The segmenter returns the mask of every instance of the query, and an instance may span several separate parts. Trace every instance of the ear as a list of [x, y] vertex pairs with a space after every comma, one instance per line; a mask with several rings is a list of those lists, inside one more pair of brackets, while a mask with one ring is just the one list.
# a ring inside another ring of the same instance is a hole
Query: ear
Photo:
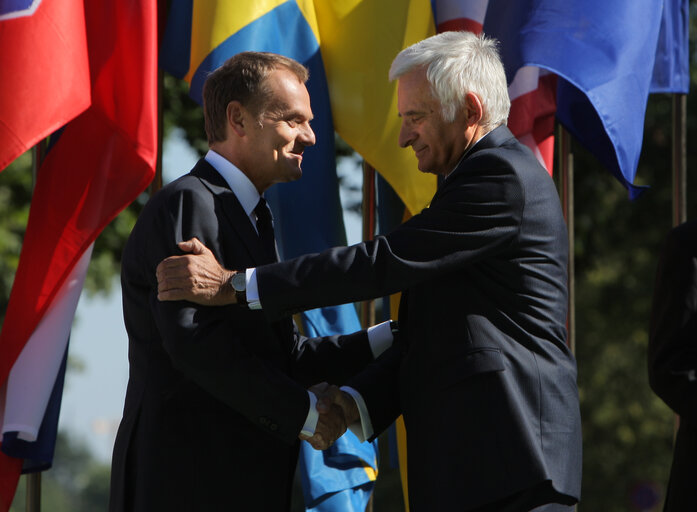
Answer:
[[466, 94], [465, 102], [466, 110], [466, 121], [468, 125], [478, 124], [481, 120], [483, 116], [483, 107], [482, 103], [480, 99], [475, 93], [470, 92]]
[[248, 120], [247, 116], [247, 112], [243, 105], [239, 101], [235, 100], [230, 102], [227, 106], [226, 111], [227, 124], [239, 137], [243, 137], [246, 133]]

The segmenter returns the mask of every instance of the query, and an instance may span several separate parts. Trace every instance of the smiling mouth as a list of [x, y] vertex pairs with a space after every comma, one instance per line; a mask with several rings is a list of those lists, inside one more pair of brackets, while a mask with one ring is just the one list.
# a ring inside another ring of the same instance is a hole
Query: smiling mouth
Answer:
[[303, 154], [301, 153], [294, 153], [292, 152], [288, 155], [291, 160], [296, 161], [298, 165], [301, 165], [303, 160]]
[[418, 159], [425, 151], [428, 148], [425, 146], [421, 147], [419, 149], [413, 148], [414, 152]]

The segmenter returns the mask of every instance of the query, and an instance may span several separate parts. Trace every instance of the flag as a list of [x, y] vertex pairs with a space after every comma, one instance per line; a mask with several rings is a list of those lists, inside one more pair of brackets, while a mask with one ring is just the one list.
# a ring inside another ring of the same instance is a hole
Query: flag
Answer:
[[90, 102], [89, 70], [87, 55], [83, 0], [2, 0], [0, 4], [0, 67], [3, 76], [0, 88], [0, 171], [19, 155], [86, 109]]
[[551, 172], [554, 112], [559, 120], [629, 191], [633, 199], [643, 189], [633, 185], [642, 143], [644, 115], [649, 92], [687, 92], [689, 84], [688, 35], [688, 2], [684, 0], [654, 0], [642, 3], [626, 0], [611, 2], [574, 0], [561, 9], [552, 0], [472, 0], [468, 1], [434, 0], [434, 7], [440, 30], [481, 30], [500, 41], [512, 101], [509, 127], [518, 138], [532, 149]]
[[[193, 3], [189, 0], [174, 1], [171, 6], [160, 59], [163, 69], [189, 82], [191, 98], [202, 104], [202, 87], [207, 75], [235, 54], [244, 51], [265, 51], [279, 53], [303, 63], [310, 70], [310, 78], [307, 84], [314, 116], [312, 127], [317, 136], [317, 144], [304, 153], [302, 179], [297, 182], [278, 184], [266, 191], [265, 195], [273, 212], [276, 237], [281, 258], [288, 258], [346, 243], [335, 165], [334, 129], [315, 9], [312, 1], [228, 1]], [[320, 511], [343, 510], [364, 510], [371, 493], [377, 473], [376, 444], [361, 443], [350, 433], [339, 440], [329, 451], [317, 452], [304, 442], [301, 448], [301, 476], [308, 509]], [[352, 304], [309, 311], [302, 315], [303, 329], [308, 336], [328, 335], [357, 331], [360, 327]]]
[[[70, 325], [89, 257], [89, 249], [100, 231], [148, 185], [154, 175], [157, 152], [157, 73], [156, 69], [157, 17], [155, 0], [105, 0], [100, 2], [86, 2], [84, 7], [91, 90], [91, 101], [88, 108], [66, 126], [39, 170], [20, 259], [0, 339], [0, 395], [5, 397], [3, 448], [14, 440], [32, 441], [37, 437], [48, 398], [27, 398], [27, 389], [17, 389], [10, 380], [18, 377], [25, 382], [41, 378], [43, 382], [32, 386], [45, 397], [52, 392], [69, 335], [63, 330]], [[3, 455], [0, 459], [3, 484], [0, 504], [9, 508], [16, 484], [17, 460]], [[72, 66], [72, 54], [59, 54], [45, 66]], [[22, 404], [22, 416], [17, 420], [6, 407], [13, 403]], [[37, 357], [29, 366], [20, 369], [16, 363], [31, 358], [29, 352]], [[50, 1], [43, 0], [33, 15], [38, 15]], [[23, 418], [38, 418], [38, 423], [28, 424]], [[13, 398], [16, 392], [23, 393], [19, 399]], [[54, 327], [54, 320], [64, 328]], [[36, 98], [26, 98], [27, 104]]]
[[633, 199], [642, 189], [633, 185], [642, 142], [645, 110], [654, 67], [663, 2], [659, 0], [640, 2], [621, 0], [610, 2], [599, 0], [569, 1], [562, 10], [553, 0], [489, 0], [483, 27], [484, 32], [500, 40], [503, 59], [509, 81], [513, 80], [514, 73], [524, 66], [536, 66], [557, 74], [557, 118], [573, 136], [591, 152], [629, 191]]
[[397, 83], [389, 83], [388, 74], [392, 61], [401, 50], [435, 33], [431, 4], [428, 0], [349, 0], [340, 2], [317, 2], [316, 7], [318, 24], [322, 42], [321, 48], [328, 80], [335, 129], [341, 137], [388, 181], [412, 214], [420, 212], [430, 201], [436, 189], [436, 176], [419, 172], [414, 152], [398, 147], [398, 137], [401, 123], [397, 113]]

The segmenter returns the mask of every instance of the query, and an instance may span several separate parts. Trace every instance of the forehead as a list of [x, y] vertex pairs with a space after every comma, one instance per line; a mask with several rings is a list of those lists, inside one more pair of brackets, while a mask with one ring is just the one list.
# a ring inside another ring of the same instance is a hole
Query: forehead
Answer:
[[405, 74], [399, 78], [398, 85], [398, 109], [400, 115], [406, 115], [412, 111], [419, 112], [425, 109], [431, 109], [437, 101], [433, 96], [430, 85], [426, 77], [426, 72], [425, 68], [419, 68]]
[[292, 71], [282, 68], [271, 71], [266, 79], [266, 84], [270, 91], [273, 98], [273, 103], [280, 107], [290, 110], [298, 112], [311, 117], [310, 97], [305, 85]]

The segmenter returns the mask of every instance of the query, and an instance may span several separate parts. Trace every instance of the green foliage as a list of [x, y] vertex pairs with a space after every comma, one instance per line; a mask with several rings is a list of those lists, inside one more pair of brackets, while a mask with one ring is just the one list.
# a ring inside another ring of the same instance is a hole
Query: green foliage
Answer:
[[[630, 493], [637, 484], [653, 483], [664, 493], [671, 461], [674, 415], [652, 392], [648, 386], [646, 358], [649, 320], [655, 271], [660, 246], [672, 223], [671, 125], [672, 97], [667, 95], [652, 95], [648, 106], [643, 149], [635, 183], [651, 187], [638, 199], [630, 202], [625, 190], [578, 144], [573, 146], [575, 171], [576, 345], [584, 436], [583, 500], [578, 510], [630, 511]], [[690, 104], [689, 133], [693, 132], [697, 113]], [[688, 218], [694, 217], [696, 203], [688, 207]], [[694, 149], [688, 149], [688, 161], [695, 161]]]
[[7, 306], [12, 284], [17, 267], [23, 238], [29, 213], [29, 202], [31, 195], [32, 176], [31, 171], [31, 154], [26, 154], [21, 156], [0, 174], [0, 324], [4, 316]]
[[168, 74], [164, 74], [164, 89], [162, 97], [163, 111], [164, 137], [166, 137], [173, 128], [181, 128], [189, 145], [200, 154], [206, 154], [208, 147], [205, 131], [202, 107], [189, 97], [187, 83]]

